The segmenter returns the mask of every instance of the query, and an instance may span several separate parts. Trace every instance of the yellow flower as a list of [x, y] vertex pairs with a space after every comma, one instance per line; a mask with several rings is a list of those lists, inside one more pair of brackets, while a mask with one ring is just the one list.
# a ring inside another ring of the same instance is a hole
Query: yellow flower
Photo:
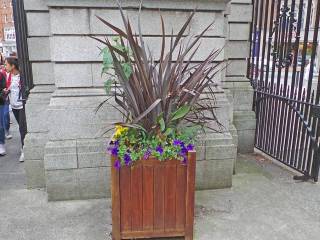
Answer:
[[114, 140], [118, 138], [124, 133], [128, 131], [128, 128], [126, 127], [124, 127], [120, 125], [116, 125], [115, 130], [116, 130], [113, 137]]

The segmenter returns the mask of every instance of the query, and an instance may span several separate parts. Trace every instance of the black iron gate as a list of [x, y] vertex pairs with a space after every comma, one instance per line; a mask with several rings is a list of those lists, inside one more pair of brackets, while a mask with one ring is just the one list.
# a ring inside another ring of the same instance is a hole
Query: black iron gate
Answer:
[[320, 124], [320, 78], [319, 69], [320, 59], [319, 38], [320, 0], [253, 0], [253, 13], [251, 33], [251, 53], [249, 61], [247, 74], [255, 91], [253, 107], [256, 113], [257, 119], [255, 142], [255, 147], [290, 167], [303, 174], [295, 179], [307, 179], [311, 178], [318, 182], [320, 158], [319, 144]]
[[[13, 13], [15, 26], [16, 35], [17, 53], [18, 58], [21, 72], [21, 76], [23, 77], [25, 90], [23, 93], [24, 95], [29, 93], [30, 89], [32, 89], [33, 85], [32, 71], [31, 64], [29, 60], [27, 36], [27, 27], [26, 14], [24, 8], [24, 0], [12, 0]], [[23, 97], [26, 98], [26, 96]]]

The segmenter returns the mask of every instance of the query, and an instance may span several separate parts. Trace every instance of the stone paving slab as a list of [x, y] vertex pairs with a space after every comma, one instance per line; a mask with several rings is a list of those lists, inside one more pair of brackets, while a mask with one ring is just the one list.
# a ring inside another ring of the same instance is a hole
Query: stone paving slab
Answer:
[[[26, 189], [26, 180], [25, 176], [24, 163], [19, 163], [19, 159], [21, 151], [20, 137], [17, 125], [12, 114], [11, 117], [12, 124], [10, 130], [13, 138], [9, 140], [6, 140], [6, 145], [5, 143], [7, 155], [0, 158], [0, 193], [2, 190], [15, 189]], [[0, 214], [1, 217], [1, 211]]]
[[[200, 240], [275, 240], [318, 239], [320, 235], [320, 186], [311, 182], [293, 182], [291, 173], [256, 155], [239, 155], [238, 161], [237, 172], [233, 179], [233, 188], [208, 191], [199, 191], [196, 195], [196, 216], [195, 239]], [[104, 199], [81, 201], [47, 202], [46, 193], [42, 190], [27, 190], [19, 188], [13, 189], [0, 189], [0, 239], [23, 240], [109, 240], [111, 228], [111, 199]]]

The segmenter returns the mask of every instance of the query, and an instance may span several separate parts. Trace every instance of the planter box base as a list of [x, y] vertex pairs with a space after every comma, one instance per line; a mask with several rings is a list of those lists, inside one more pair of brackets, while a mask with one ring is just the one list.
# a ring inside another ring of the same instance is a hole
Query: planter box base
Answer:
[[188, 157], [188, 161], [186, 165], [177, 160], [159, 161], [153, 158], [146, 160], [142, 160], [129, 167], [122, 167], [119, 171], [112, 167], [112, 216], [113, 228], [113, 240], [148, 238], [175, 237], [184, 237], [188, 240], [193, 240], [194, 209], [195, 179], [196, 152], [189, 152]]

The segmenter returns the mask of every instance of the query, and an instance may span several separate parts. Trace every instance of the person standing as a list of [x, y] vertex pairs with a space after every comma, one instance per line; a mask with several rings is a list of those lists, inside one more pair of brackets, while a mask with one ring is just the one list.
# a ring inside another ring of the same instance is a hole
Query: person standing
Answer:
[[[12, 137], [12, 135], [10, 133], [10, 117], [9, 104], [9, 100], [7, 96], [4, 100], [5, 100], [5, 102], [3, 110], [4, 111], [3, 116], [4, 120], [5, 136], [6, 139], [11, 139]], [[1, 53], [0, 54], [0, 61], [1, 66], [0, 66], [2, 74], [6, 77], [6, 87], [7, 89], [10, 84], [10, 77], [4, 65], [5, 63], [5, 59]]]
[[6, 155], [5, 142], [5, 137], [4, 118], [4, 108], [5, 100], [7, 96], [6, 87], [6, 78], [5, 74], [1, 71], [0, 72], [0, 156], [2, 156]]
[[6, 68], [11, 75], [11, 81], [10, 86], [5, 90], [8, 92], [11, 106], [13, 114], [19, 126], [19, 130], [21, 139], [21, 144], [22, 146], [21, 155], [18, 161], [23, 162], [24, 160], [24, 154], [23, 152], [24, 140], [27, 133], [27, 128], [25, 112], [23, 99], [22, 98], [22, 87], [23, 81], [21, 80], [18, 59], [15, 57], [10, 57], [6, 59]]
[[[7, 96], [5, 100], [4, 109], [3, 108], [4, 112], [3, 116], [4, 118], [5, 137], [7, 139], [11, 139], [12, 137], [11, 133], [10, 132], [10, 105], [9, 96]], [[4, 75], [5, 73], [6, 79], [6, 88], [7, 90], [10, 86], [11, 82], [11, 75], [5, 67], [3, 70]]]

